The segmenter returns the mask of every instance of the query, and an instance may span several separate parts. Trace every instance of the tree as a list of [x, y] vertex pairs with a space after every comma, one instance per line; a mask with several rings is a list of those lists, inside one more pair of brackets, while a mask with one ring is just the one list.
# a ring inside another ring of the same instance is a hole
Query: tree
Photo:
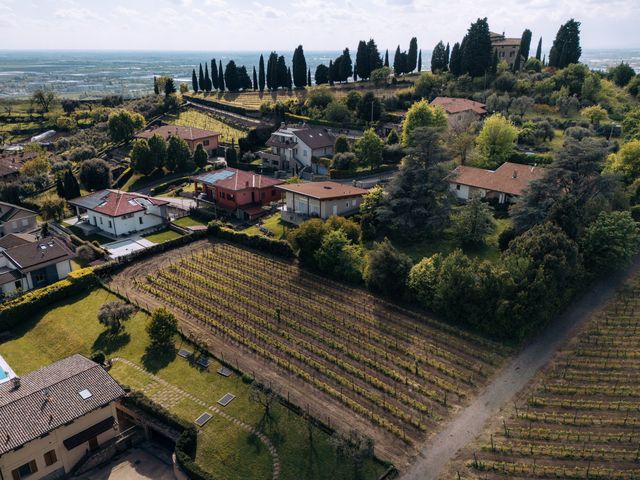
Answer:
[[79, 246], [76, 250], [76, 258], [81, 265], [85, 266], [92, 262], [96, 259], [96, 254], [93, 248], [87, 244], [84, 244]]
[[225, 84], [227, 89], [231, 92], [237, 92], [240, 88], [240, 81], [237, 67], [234, 61], [230, 60], [227, 64], [225, 68], [224, 77]]
[[116, 300], [105, 303], [101, 306], [98, 312], [97, 316], [100, 323], [108, 327], [112, 335], [116, 335], [120, 333], [122, 329], [122, 322], [129, 320], [135, 311], [135, 309], [132, 305], [120, 300]]
[[138, 113], [137, 113], [122, 109], [110, 114], [108, 118], [108, 129], [111, 139], [115, 142], [120, 142], [128, 139], [134, 134], [136, 130], [143, 128], [145, 123], [144, 117]]
[[514, 64], [514, 71], [519, 71], [521, 66], [528, 60], [529, 56], [532, 33], [529, 29], [525, 29], [523, 33], [521, 38], [520, 45]]
[[205, 91], [206, 89], [206, 84], [203, 69], [201, 64], [199, 64], [199, 84], [198, 82], [201, 91]]
[[324, 235], [320, 246], [314, 254], [315, 262], [318, 268], [322, 271], [338, 279], [350, 282], [357, 282], [361, 280], [364, 261], [361, 247], [352, 243], [342, 229], [338, 229], [329, 232]]
[[220, 92], [224, 92], [225, 90], [225, 82], [221, 60], [219, 60], [218, 79], [218, 87]]
[[529, 110], [534, 106], [535, 102], [533, 98], [526, 96], [521, 96], [514, 98], [509, 107], [510, 110], [519, 115], [523, 118], [528, 110]]
[[344, 101], [349, 110], [353, 111], [357, 111], [358, 107], [362, 101], [362, 95], [358, 92], [354, 90], [350, 90], [347, 94]]
[[167, 158], [167, 143], [164, 138], [156, 134], [155, 134], [146, 142], [148, 143], [150, 159], [152, 163], [154, 168], [162, 168], [166, 164]]
[[475, 246], [484, 244], [486, 236], [496, 231], [496, 225], [493, 217], [492, 208], [478, 196], [474, 195], [464, 206], [458, 208], [452, 217], [452, 230], [455, 238], [463, 245], [470, 245]]
[[429, 72], [425, 72], [420, 75], [414, 84], [414, 97], [430, 100], [437, 94], [443, 86], [443, 82], [439, 77]]
[[384, 142], [379, 138], [374, 129], [369, 129], [364, 132], [363, 136], [356, 141], [355, 150], [358, 159], [361, 164], [370, 166], [372, 170], [382, 163], [382, 155], [384, 144]]
[[159, 94], [159, 87], [158, 85], [156, 76], [155, 75], [153, 79], [154, 87], [154, 94], [157, 95]]
[[207, 163], [208, 159], [208, 155], [202, 144], [198, 144], [194, 153], [193, 157], [193, 161], [196, 166], [201, 169], [205, 167]]
[[387, 67], [382, 67], [371, 72], [371, 79], [374, 83], [375, 86], [379, 87], [387, 84], [388, 79], [391, 74], [391, 70]]
[[382, 242], [376, 242], [368, 254], [363, 276], [366, 286], [372, 291], [392, 297], [402, 296], [404, 292], [409, 273], [412, 267], [412, 260], [406, 255], [398, 251], [386, 237]]
[[315, 261], [314, 254], [320, 247], [323, 238], [326, 232], [324, 222], [320, 219], [311, 219], [304, 222], [296, 229], [290, 231], [287, 238], [292, 247], [297, 253], [300, 261], [308, 265], [315, 265]]
[[367, 43], [368, 70], [370, 72], [380, 68], [383, 66], [383, 61], [380, 54], [377, 45], [372, 37]]
[[622, 127], [624, 138], [627, 140], [640, 140], [640, 108], [635, 108], [626, 114], [622, 122]]
[[268, 59], [266, 71], [266, 84], [268, 89], [273, 91], [278, 88], [277, 79], [277, 61], [278, 57], [276, 52], [271, 52]]
[[62, 197], [66, 199], [78, 198], [81, 194], [79, 184], [71, 169], [72, 168], [66, 168], [62, 177], [63, 193]]
[[493, 115], [486, 119], [480, 132], [476, 140], [476, 144], [478, 156], [478, 164], [483, 168], [494, 169], [508, 161], [515, 149], [515, 145], [518, 135], [518, 129], [507, 119], [499, 113]]
[[407, 65], [407, 73], [413, 72], [417, 66], [417, 57], [418, 53], [417, 38], [413, 36], [410, 41], [408, 52]]
[[211, 59], [211, 89], [216, 91], [219, 87], [219, 82], [220, 84], [217, 66], [217, 63], [215, 59]]
[[592, 272], [597, 273], [623, 266], [628, 263], [640, 251], [640, 231], [637, 223], [628, 211], [616, 211], [612, 212], [602, 212], [593, 223], [587, 226], [580, 243], [587, 268]]
[[134, 171], [141, 173], [146, 176], [150, 174], [155, 169], [155, 163], [152, 157], [148, 142], [144, 139], [136, 139], [130, 154], [131, 160], [131, 165]]
[[292, 90], [293, 84], [292, 74], [291, 71], [290, 67], [287, 67], [286, 87], [287, 87], [288, 90]]
[[319, 64], [316, 68], [314, 77], [316, 85], [318, 85], [327, 84], [329, 80], [328, 76], [329, 74], [329, 70], [327, 66], [323, 64]]
[[350, 478], [354, 480], [362, 480], [365, 461], [373, 456], [374, 450], [374, 444], [372, 439], [363, 436], [355, 430], [351, 430], [347, 435], [339, 434], [334, 436], [332, 439], [336, 449], [336, 455], [339, 460], [350, 462], [353, 466], [353, 472]]
[[405, 73], [408, 73], [408, 57], [406, 52], [400, 52], [400, 47], [398, 44], [394, 57], [394, 64], [393, 68], [396, 76], [399, 76]]
[[486, 17], [472, 23], [463, 42], [461, 69], [463, 73], [467, 73], [472, 77], [478, 77], [484, 75], [488, 72], [491, 66], [492, 58], [492, 48], [488, 23]]
[[164, 308], [159, 308], [154, 311], [150, 320], [146, 328], [147, 333], [150, 337], [151, 345], [154, 347], [164, 347], [173, 346], [173, 338], [178, 331], [177, 326], [177, 321], [174, 315]]
[[[177, 92], [177, 90], [174, 81], [170, 76], [166, 80], [164, 89], [165, 97], [167, 97]], [[205, 78], [205, 81], [207, 81], [207, 78]]]
[[418, 72], [420, 73], [422, 70], [422, 62], [421, 49], [418, 54], [417, 69]]
[[413, 145], [412, 133], [416, 128], [425, 127], [431, 127], [444, 130], [447, 124], [447, 117], [446, 113], [441, 107], [429, 105], [428, 101], [423, 99], [417, 102], [413, 103], [407, 112], [402, 127], [402, 145], [409, 146]]
[[199, 87], [198, 80], [196, 76], [195, 69], [193, 69], [192, 72], [192, 88], [194, 92], [195, 93], [197, 93], [199, 91]]
[[277, 64], [277, 85], [280, 87], [287, 88], [289, 84], [289, 70], [286, 63], [284, 56], [278, 56]]
[[333, 62], [332, 60], [329, 61], [328, 74], [328, 81], [329, 85], [333, 86], [334, 85], [335, 77], [335, 71], [334, 67]]
[[348, 80], [354, 73], [352, 61], [349, 49], [345, 48], [342, 54], [339, 58], [339, 80], [342, 82], [348, 82]]
[[447, 67], [446, 50], [443, 42], [439, 41], [435, 47], [432, 54], [431, 63], [431, 69], [432, 73], [436, 73], [440, 72], [445, 71]]
[[292, 62], [293, 83], [296, 88], [304, 88], [307, 82], [306, 81], [307, 65], [302, 45], [300, 45], [294, 50]]
[[339, 135], [336, 139], [334, 146], [334, 152], [335, 154], [340, 153], [349, 152], [349, 143], [347, 137], [344, 135]]
[[368, 52], [366, 42], [364, 41], [360, 41], [357, 48], [356, 57], [356, 64], [357, 68], [356, 70], [358, 77], [364, 80], [368, 79], [370, 75], [371, 70], [369, 64]]
[[388, 49], [385, 50], [384, 62], [383, 66], [388, 67], [390, 67], [389, 60]]
[[184, 139], [173, 135], [168, 138], [167, 157], [167, 169], [172, 172], [179, 171], [185, 171], [187, 168], [192, 155], [188, 145]]
[[580, 44], [580, 27], [581, 23], [571, 19], [560, 27], [557, 34], [550, 51], [549, 58], [549, 66], [561, 69], [566, 67], [571, 64], [575, 64], [579, 62], [582, 51]]
[[457, 41], [452, 47], [449, 65], [449, 69], [454, 76], [458, 76], [462, 74], [462, 54], [460, 49], [460, 45]]
[[605, 172], [617, 173], [623, 175], [628, 183], [631, 183], [635, 180], [640, 177], [640, 140], [633, 140], [624, 144], [617, 153], [613, 153], [608, 156], [605, 169]]
[[542, 37], [540, 37], [536, 51], [536, 53], [535, 58], [539, 61], [541, 62], [542, 60]]
[[204, 90], [208, 92], [212, 91], [212, 81], [210, 76], [209, 75], [208, 63], [206, 62], [205, 61], [204, 81], [205, 85]]
[[61, 221], [64, 217], [65, 207], [65, 203], [63, 199], [59, 198], [50, 198], [42, 202], [41, 209], [41, 213], [44, 220], [52, 220]]
[[261, 53], [259, 61], [258, 83], [258, 88], [260, 92], [263, 92], [265, 88], [265, 68], [263, 55]]
[[312, 82], [311, 75], [310, 66], [307, 71], [307, 84], [308, 86], [312, 86]]
[[90, 191], [110, 188], [112, 181], [111, 171], [108, 163], [102, 159], [96, 158], [94, 159], [86, 160], [81, 163], [80, 170], [80, 180], [85, 189]]
[[41, 88], [34, 91], [31, 97], [31, 102], [39, 106], [41, 113], [48, 113], [52, 105], [57, 101], [57, 97], [56, 93], [52, 90]]
[[362, 121], [373, 122], [379, 120], [383, 111], [383, 105], [373, 92], [368, 91], [363, 97], [357, 108], [357, 115]]
[[400, 138], [395, 128], [393, 128], [389, 133], [386, 140], [387, 145], [394, 145], [399, 143], [400, 142]]
[[608, 117], [607, 111], [599, 105], [593, 105], [585, 108], [581, 110], [580, 115], [584, 118], [588, 119], [593, 126], [597, 129], [602, 121], [606, 120]]
[[68, 99], [64, 99], [60, 101], [63, 111], [68, 115], [69, 115], [75, 111], [80, 106], [80, 102], [76, 100]]
[[258, 91], [259, 86], [258, 85], [258, 79], [257, 72], [255, 66], [253, 67], [252, 78], [252, 87], [254, 91]]

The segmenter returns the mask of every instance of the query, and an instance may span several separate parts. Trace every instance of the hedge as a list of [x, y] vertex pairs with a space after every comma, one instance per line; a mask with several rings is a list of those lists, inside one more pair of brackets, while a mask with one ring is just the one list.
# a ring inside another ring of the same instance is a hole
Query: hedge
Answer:
[[214, 100], [209, 99], [197, 98], [190, 95], [183, 95], [183, 98], [195, 104], [199, 104], [216, 108], [218, 109], [251, 117], [256, 115], [256, 110], [250, 110], [239, 106], [231, 105], [225, 103], [221, 103]]
[[550, 165], [553, 161], [553, 154], [529, 154], [522, 152], [514, 152], [509, 159], [510, 162], [515, 163], [529, 165]]
[[208, 232], [212, 235], [225, 240], [260, 250], [288, 259], [295, 258], [295, 254], [287, 241], [273, 239], [260, 235], [252, 235], [241, 232], [237, 232], [225, 226], [220, 222], [213, 221], [208, 224]]
[[123, 398], [122, 403], [126, 406], [135, 407], [155, 417], [167, 425], [181, 432], [175, 447], [175, 454], [178, 465], [183, 469], [190, 479], [197, 480], [214, 480], [213, 476], [205, 471], [195, 463], [195, 458], [197, 447], [197, 430], [195, 426], [185, 421], [174, 415], [139, 392], [134, 392]]
[[343, 129], [362, 130], [364, 126], [355, 124], [346, 124], [319, 119], [313, 119], [307, 116], [297, 115], [289, 113], [285, 113], [285, 120], [323, 126], [336, 128]]
[[344, 170], [330, 169], [329, 174], [330, 178], [335, 179], [343, 179], [352, 178], [357, 179], [357, 177], [386, 172], [396, 170], [398, 165], [382, 165], [372, 170], [361, 171], [353, 170]]
[[88, 290], [93, 287], [98, 283], [98, 278], [91, 267], [70, 272], [67, 278], [39, 289], [33, 290], [0, 305], [0, 331], [10, 329], [25, 319], [34, 315], [46, 306], [75, 294]]

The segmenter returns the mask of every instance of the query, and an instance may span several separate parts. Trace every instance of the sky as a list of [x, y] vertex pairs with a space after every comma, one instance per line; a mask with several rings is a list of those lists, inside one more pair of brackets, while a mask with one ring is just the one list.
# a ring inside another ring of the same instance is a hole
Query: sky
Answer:
[[407, 48], [411, 37], [416, 35], [420, 47], [430, 50], [440, 40], [453, 43], [460, 40], [471, 22], [487, 16], [491, 30], [518, 38], [526, 27], [533, 31], [532, 49], [542, 35], [545, 51], [549, 48], [560, 24], [572, 17], [582, 22], [582, 48], [640, 48], [640, 0], [292, 0], [25, 0], [0, 0], [0, 49], [37, 49], [222, 51], [291, 50], [301, 43], [306, 50], [337, 50], [348, 46], [354, 51], [358, 40], [373, 37], [381, 49]]

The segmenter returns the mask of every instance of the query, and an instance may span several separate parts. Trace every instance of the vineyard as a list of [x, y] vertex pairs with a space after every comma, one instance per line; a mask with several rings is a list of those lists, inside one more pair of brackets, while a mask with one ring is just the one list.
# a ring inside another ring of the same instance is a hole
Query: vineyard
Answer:
[[182, 111], [177, 115], [168, 116], [166, 119], [167, 123], [204, 129], [214, 131], [220, 133], [219, 141], [223, 143], [233, 143], [237, 145], [240, 138], [246, 137], [247, 131], [230, 125], [211, 115], [192, 109]]
[[514, 406], [511, 414], [482, 444], [468, 461], [469, 473], [472, 477], [486, 479], [519, 478], [606, 479], [616, 480], [640, 478], [640, 348], [640, 279], [626, 286], [604, 311], [593, 317], [588, 325], [560, 355], [548, 370]]
[[197, 253], [189, 253], [159, 267], [133, 279], [134, 289], [169, 306], [183, 317], [197, 322], [226, 342], [242, 346], [279, 369], [295, 382], [304, 382], [327, 395], [341, 408], [357, 415], [406, 446], [419, 441], [479, 386], [502, 363], [501, 347], [477, 336], [387, 303], [362, 291], [329, 281], [299, 269], [296, 265], [267, 257], [225, 244], [215, 244]]

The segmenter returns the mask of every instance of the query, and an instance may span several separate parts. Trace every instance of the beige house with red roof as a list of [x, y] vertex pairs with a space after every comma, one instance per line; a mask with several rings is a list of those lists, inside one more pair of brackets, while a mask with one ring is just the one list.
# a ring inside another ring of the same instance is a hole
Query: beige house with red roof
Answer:
[[521, 38], [507, 38], [504, 34], [501, 34], [490, 32], [491, 43], [493, 50], [497, 52], [498, 62], [504, 61], [508, 64], [510, 68], [513, 68], [515, 62], [520, 49]]
[[467, 166], [458, 166], [447, 178], [451, 190], [458, 199], [465, 201], [476, 195], [489, 199], [496, 199], [498, 203], [512, 202], [524, 192], [532, 181], [540, 179], [544, 174], [544, 168], [533, 166], [506, 162], [495, 170], [490, 170]]
[[486, 105], [482, 103], [463, 98], [443, 97], [436, 97], [430, 104], [434, 106], [438, 106], [444, 109], [447, 114], [448, 126], [457, 130], [463, 130], [467, 128], [474, 122], [481, 120], [487, 114]]
[[69, 205], [75, 207], [78, 218], [84, 220], [83, 224], [75, 224], [80, 228], [93, 226], [92, 230], [98, 230], [113, 237], [129, 235], [144, 231], [161, 228], [169, 222], [167, 207], [169, 202], [164, 200], [132, 192], [125, 192], [110, 189], [100, 191], [68, 201]]
[[198, 128], [174, 125], [162, 125], [162, 126], [143, 131], [134, 137], [148, 140], [154, 135], [158, 135], [162, 137], [166, 140], [171, 136], [175, 136], [181, 138], [187, 142], [192, 152], [196, 149], [197, 145], [202, 144], [207, 153], [211, 157], [216, 155], [219, 143], [219, 139], [220, 133]]
[[351, 185], [328, 181], [321, 182], [310, 182], [279, 185], [275, 188], [284, 192], [285, 196], [284, 204], [281, 209], [281, 219], [286, 222], [297, 225], [310, 218], [317, 218], [326, 219], [332, 216], [346, 216], [358, 213], [363, 196], [368, 191]]

